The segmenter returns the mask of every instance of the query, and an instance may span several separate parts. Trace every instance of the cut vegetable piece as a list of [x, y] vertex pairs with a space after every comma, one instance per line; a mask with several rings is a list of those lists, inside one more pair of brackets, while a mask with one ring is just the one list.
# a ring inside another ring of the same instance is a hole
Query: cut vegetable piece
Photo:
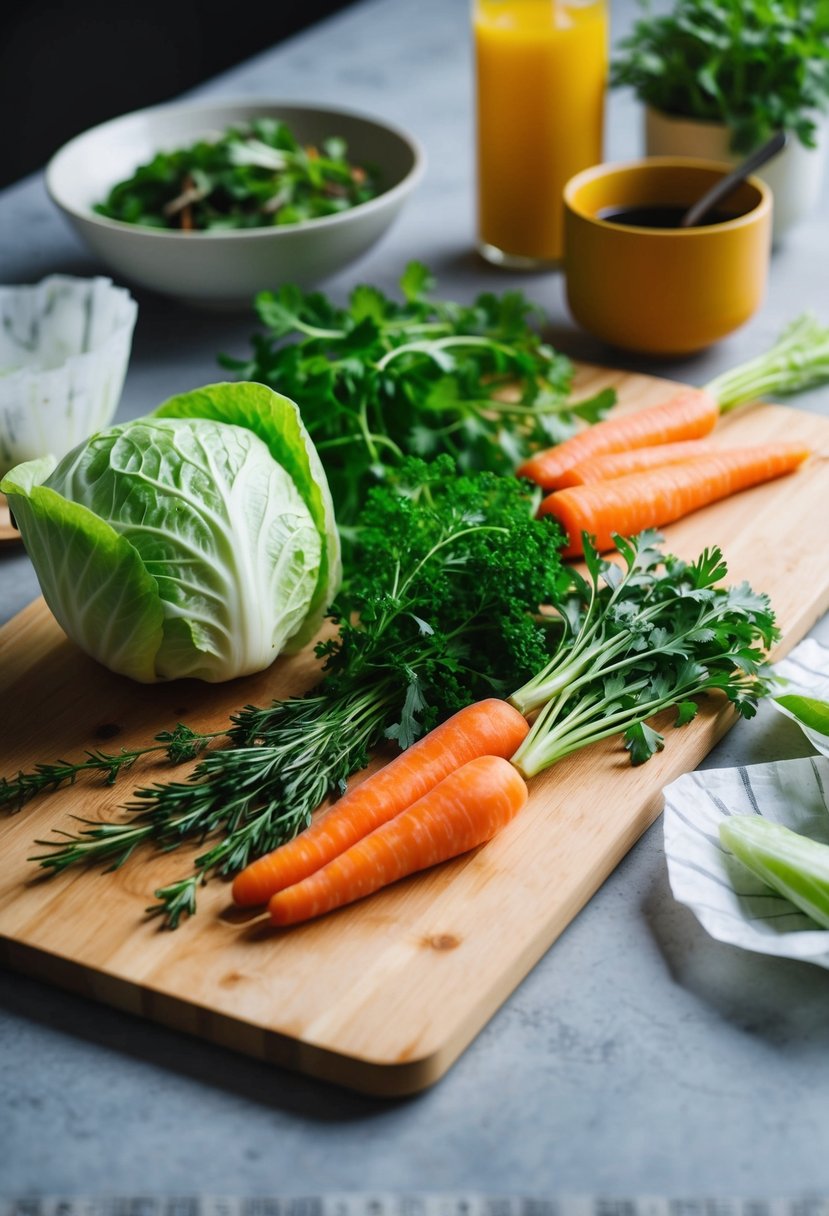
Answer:
[[538, 514], [553, 516], [567, 533], [569, 543], [564, 552], [567, 557], [583, 554], [583, 533], [593, 536], [599, 552], [614, 548], [614, 534], [631, 535], [672, 522], [708, 504], [753, 486], [792, 472], [811, 454], [802, 446], [774, 444], [727, 450], [721, 449], [713, 454], [599, 483], [577, 486], [555, 492], [542, 501]]
[[246, 906], [265, 903], [274, 893], [304, 879], [430, 791], [449, 774], [477, 756], [490, 755], [509, 758], [524, 739], [530, 727], [520, 713], [504, 701], [493, 698], [472, 704], [458, 712], [349, 792], [298, 837], [251, 864], [235, 878], [232, 891], [235, 903]]
[[689, 441], [631, 449], [627, 451], [598, 456], [587, 460], [571, 468], [559, 479], [561, 488], [609, 480], [666, 465], [680, 463], [691, 458], [714, 453], [721, 450], [713, 444], [702, 440]]
[[364, 897], [401, 878], [454, 857], [487, 842], [525, 806], [528, 796], [527, 784], [505, 758], [486, 755], [470, 761], [453, 772], [412, 805], [362, 839], [305, 880], [274, 895], [268, 906], [273, 923], [282, 926], [308, 920]]
[[829, 928], [829, 845], [814, 841], [778, 823], [771, 822], [756, 815], [740, 815], [731, 817], [719, 826], [720, 839], [751, 872], [783, 895], [824, 928]]
[[795, 694], [785, 694], [774, 698], [779, 707], [789, 716], [810, 730], [829, 738], [829, 702], [807, 696]]
[[719, 415], [717, 400], [703, 389], [686, 388], [677, 392], [667, 401], [655, 406], [599, 422], [555, 447], [537, 453], [517, 468], [517, 475], [531, 479], [548, 491], [570, 484], [563, 479], [570, 469], [596, 456], [638, 448], [700, 438], [713, 431]]

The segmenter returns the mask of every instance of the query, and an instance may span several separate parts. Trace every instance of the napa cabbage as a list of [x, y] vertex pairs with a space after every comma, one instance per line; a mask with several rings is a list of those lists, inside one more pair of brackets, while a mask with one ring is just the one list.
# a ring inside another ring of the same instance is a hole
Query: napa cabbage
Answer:
[[216, 384], [172, 398], [152, 414], [93, 435], [58, 462], [47, 456], [12, 468], [1, 484], [36, 570], [45, 599], [66, 634], [106, 667], [144, 683], [190, 676], [215, 683], [264, 669], [284, 650], [297, 649], [315, 633], [339, 583], [340, 552], [331, 499], [322, 465], [293, 402], [258, 383]]

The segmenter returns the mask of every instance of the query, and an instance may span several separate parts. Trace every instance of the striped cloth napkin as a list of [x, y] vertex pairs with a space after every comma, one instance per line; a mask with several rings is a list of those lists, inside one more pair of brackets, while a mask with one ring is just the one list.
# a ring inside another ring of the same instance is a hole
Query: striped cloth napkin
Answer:
[[[719, 823], [732, 814], [758, 814], [829, 845], [829, 738], [802, 727], [820, 755], [816, 757], [727, 769], [698, 771], [685, 774], [665, 788], [664, 841], [670, 883], [674, 896], [693, 911], [703, 926], [715, 938], [753, 951], [807, 961], [829, 969], [829, 930], [821, 929], [783, 897], [772, 891], [719, 844]], [[808, 638], [774, 669], [789, 682], [784, 690], [829, 701], [829, 647]]]

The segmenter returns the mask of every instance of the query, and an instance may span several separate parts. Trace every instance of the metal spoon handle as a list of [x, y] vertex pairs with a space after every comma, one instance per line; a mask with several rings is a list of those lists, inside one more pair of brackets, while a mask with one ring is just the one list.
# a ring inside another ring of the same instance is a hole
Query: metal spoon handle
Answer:
[[786, 132], [779, 131], [765, 143], [758, 148], [730, 172], [721, 178], [695, 203], [686, 211], [679, 221], [678, 227], [683, 228], [695, 226], [708, 211], [719, 203], [748, 176], [782, 151], [787, 141]]

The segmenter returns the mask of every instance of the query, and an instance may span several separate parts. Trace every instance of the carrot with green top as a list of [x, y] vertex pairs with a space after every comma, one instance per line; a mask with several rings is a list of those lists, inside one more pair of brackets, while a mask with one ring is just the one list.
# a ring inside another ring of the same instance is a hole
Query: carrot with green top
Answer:
[[561, 489], [573, 484], [565, 478], [575, 466], [599, 456], [658, 445], [702, 439], [712, 431], [720, 415], [741, 404], [777, 393], [792, 393], [829, 379], [829, 332], [812, 315], [806, 314], [792, 322], [767, 352], [711, 380], [704, 389], [680, 388], [663, 404], [602, 420], [555, 447], [540, 451], [517, 468], [517, 474], [534, 481], [547, 491]]
[[488, 841], [525, 806], [528, 796], [527, 785], [514, 766], [504, 757], [485, 755], [470, 761], [449, 774], [421, 798], [358, 841], [307, 878], [274, 894], [267, 905], [273, 923], [282, 927], [307, 920], [364, 897], [404, 877], [460, 855]]
[[689, 388], [676, 392], [669, 400], [658, 405], [598, 422], [555, 447], [537, 453], [517, 468], [517, 475], [531, 479], [546, 490], [554, 490], [569, 484], [565, 479], [572, 468], [598, 456], [651, 446], [702, 438], [713, 430], [719, 417], [719, 407], [716, 399], [704, 390]]
[[417, 801], [455, 770], [475, 758], [486, 755], [508, 758], [516, 751], [530, 728], [521, 714], [504, 700], [490, 698], [462, 709], [350, 791], [300, 835], [246, 867], [233, 881], [232, 896], [237, 905], [251, 906], [265, 903], [274, 893], [307, 877], [378, 827]]
[[802, 446], [769, 444], [737, 449], [719, 449], [716, 453], [606, 481], [575, 486], [550, 494], [541, 503], [539, 514], [553, 515], [567, 534], [569, 543], [563, 551], [567, 557], [583, 554], [583, 532], [593, 537], [596, 549], [605, 551], [614, 547], [614, 534], [631, 536], [651, 528], [658, 528], [715, 501], [756, 485], [792, 472], [811, 454]]
[[570, 469], [560, 478], [562, 488], [608, 480], [670, 464], [682, 463], [695, 456], [702, 456], [722, 450], [712, 443], [702, 440], [688, 441], [633, 449], [623, 452], [613, 453], [586, 460]]

